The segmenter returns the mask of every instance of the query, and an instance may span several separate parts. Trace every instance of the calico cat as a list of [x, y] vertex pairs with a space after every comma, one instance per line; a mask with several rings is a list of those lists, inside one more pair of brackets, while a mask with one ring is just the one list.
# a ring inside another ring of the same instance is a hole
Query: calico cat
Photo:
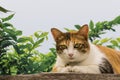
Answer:
[[103, 73], [120, 74], [120, 52], [110, 48], [98, 45], [95, 45], [89, 42], [88, 38], [88, 34], [89, 30], [88, 25], [84, 25], [78, 30], [80, 31], [72, 32], [68, 32], [64, 33], [59, 30], [55, 28], [52, 28], [51, 31], [53, 36], [56, 43], [57, 57], [56, 62], [52, 70], [52, 72], [72, 72], [89, 73], [95, 73], [99, 74]]

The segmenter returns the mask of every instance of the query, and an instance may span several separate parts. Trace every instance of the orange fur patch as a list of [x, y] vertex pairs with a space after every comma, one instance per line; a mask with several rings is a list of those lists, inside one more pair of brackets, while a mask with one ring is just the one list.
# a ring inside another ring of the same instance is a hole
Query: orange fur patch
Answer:
[[113, 49], [102, 46], [98, 45], [97, 46], [101, 52], [103, 52], [108, 59], [108, 60], [111, 64], [115, 73], [118, 74], [120, 74], [120, 52]]

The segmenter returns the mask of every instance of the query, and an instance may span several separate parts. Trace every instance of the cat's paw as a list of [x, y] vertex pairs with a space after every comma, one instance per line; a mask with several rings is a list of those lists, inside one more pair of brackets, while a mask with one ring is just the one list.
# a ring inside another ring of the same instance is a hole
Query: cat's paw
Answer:
[[63, 68], [59, 71], [62, 72], [71, 72], [72, 67], [70, 66], [68, 66]]
[[87, 71], [86, 67], [82, 66], [75, 66], [73, 67], [72, 68], [72, 72], [76, 72], [83, 73], [87, 73]]

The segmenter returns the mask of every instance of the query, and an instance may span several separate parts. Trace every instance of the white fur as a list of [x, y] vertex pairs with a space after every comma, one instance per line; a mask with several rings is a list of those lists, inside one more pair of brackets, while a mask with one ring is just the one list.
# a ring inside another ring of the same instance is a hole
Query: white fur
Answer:
[[[74, 72], [89, 73], [100, 73], [99, 66], [99, 65], [102, 61], [102, 58], [105, 58], [104, 54], [94, 45], [90, 43], [89, 42], [90, 46], [90, 50], [89, 53], [80, 53], [78, 50], [74, 49], [73, 44], [74, 43], [70, 42], [68, 49], [65, 49], [62, 54], [58, 54], [57, 56], [57, 60], [55, 65], [57, 68], [59, 73], [60, 72]], [[72, 63], [77, 62], [79, 63], [73, 66], [66, 66], [68, 67], [64, 66], [68, 63], [70, 62], [74, 62]], [[73, 59], [68, 59], [70, 58], [68, 54], [72, 54], [71, 53], [73, 54], [73, 58], [72, 56]]]

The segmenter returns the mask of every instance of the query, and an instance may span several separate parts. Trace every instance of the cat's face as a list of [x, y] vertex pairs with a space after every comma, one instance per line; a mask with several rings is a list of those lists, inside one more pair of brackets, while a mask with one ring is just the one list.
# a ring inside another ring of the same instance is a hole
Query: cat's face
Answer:
[[90, 47], [89, 49], [88, 36], [88, 27], [87, 25], [83, 25], [85, 26], [81, 27], [79, 31], [74, 32], [70, 32], [64, 33], [57, 29], [56, 28], [52, 28], [51, 31], [54, 38], [56, 42], [56, 48], [58, 56], [64, 60], [68, 62], [72, 62], [77, 61], [75, 62], [81, 61], [87, 58], [89, 54], [89, 51]]

